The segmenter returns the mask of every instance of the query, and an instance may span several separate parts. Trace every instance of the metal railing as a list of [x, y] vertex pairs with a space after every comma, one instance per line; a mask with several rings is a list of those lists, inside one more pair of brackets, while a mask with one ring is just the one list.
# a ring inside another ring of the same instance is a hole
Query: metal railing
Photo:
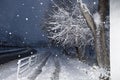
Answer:
[[24, 74], [28, 74], [31, 70], [29, 70], [33, 68], [31, 67], [36, 64], [39, 56], [38, 54], [34, 54], [36, 55], [32, 55], [28, 57], [18, 60], [18, 64], [17, 62], [18, 66], [17, 73], [17, 80], [21, 80], [21, 78], [27, 76]]

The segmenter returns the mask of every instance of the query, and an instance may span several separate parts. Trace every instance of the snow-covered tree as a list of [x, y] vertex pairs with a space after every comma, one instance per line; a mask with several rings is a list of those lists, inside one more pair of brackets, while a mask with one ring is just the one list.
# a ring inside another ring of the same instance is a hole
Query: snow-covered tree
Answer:
[[99, 0], [98, 9], [97, 14], [96, 12], [96, 16], [94, 19], [93, 17], [89, 12], [87, 7], [84, 6], [86, 5], [82, 3], [82, 0], [78, 0], [79, 6], [81, 10], [83, 15], [84, 15], [84, 19], [85, 18], [89, 28], [90, 28], [93, 34], [94, 38], [95, 48], [97, 60], [98, 65], [101, 67], [107, 68], [110, 67], [110, 61], [108, 51], [107, 52], [106, 40], [105, 25], [106, 15], [108, 11], [109, 5], [109, 0]]
[[[54, 6], [57, 7], [53, 10], [53, 14], [51, 15], [50, 16], [50, 17], [47, 23], [48, 24], [47, 29], [47, 30], [49, 33], [49, 38], [50, 38], [57, 42], [57, 43], [61, 43], [64, 46], [75, 47], [75, 48], [77, 52], [77, 56], [78, 54], [79, 59], [83, 56], [84, 58], [84, 54], [82, 52], [84, 52], [85, 48], [85, 46], [89, 44], [89, 45], [92, 44], [93, 40], [93, 37], [91, 32], [89, 28], [83, 15], [82, 14], [81, 10], [78, 4], [73, 7], [71, 11], [64, 10], [66, 9], [61, 7], [60, 7], [56, 4], [54, 2]], [[81, 49], [84, 48], [84, 50]], [[82, 55], [80, 54], [82, 53]]]
[[67, 9], [57, 6], [59, 5], [54, 4], [56, 8], [53, 10], [53, 14], [51, 15], [49, 21], [47, 22], [48, 26], [47, 25], [47, 30], [49, 34], [49, 38], [50, 38], [63, 45], [67, 45], [76, 47], [77, 52], [79, 57], [80, 57], [79, 53], [81, 52], [80, 48], [83, 46], [88, 45], [86, 44], [91, 44], [91, 43], [93, 40], [94, 37], [94, 43], [96, 54], [97, 62], [100, 67], [108, 67], [110, 66], [109, 59], [109, 55], [107, 49], [106, 37], [105, 26], [106, 14], [108, 11], [108, 6], [109, 0], [99, 0], [98, 3], [98, 9], [97, 13], [93, 16], [90, 12], [85, 3], [82, 2], [82, 0], [77, 0], [77, 2], [74, 7], [70, 10], [65, 10]]

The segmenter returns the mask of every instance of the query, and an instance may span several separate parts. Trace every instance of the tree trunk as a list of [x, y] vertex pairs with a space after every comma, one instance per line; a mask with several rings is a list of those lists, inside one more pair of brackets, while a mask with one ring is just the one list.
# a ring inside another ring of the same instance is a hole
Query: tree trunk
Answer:
[[65, 55], [69, 55], [69, 53], [67, 49], [67, 48], [66, 44], [63, 48], [63, 52]]
[[104, 47], [102, 47], [103, 42], [102, 41], [102, 37], [101, 33], [102, 35], [102, 30], [100, 28], [100, 31], [96, 31], [96, 35], [94, 36], [95, 40], [95, 47], [97, 60], [99, 66], [101, 67], [105, 67], [105, 62], [104, 59], [105, 61], [104, 57], [105, 59], [104, 54]]
[[102, 45], [104, 56], [103, 54], [104, 58], [105, 64], [104, 62], [105, 67], [110, 67], [110, 57], [108, 52], [107, 51], [106, 43], [105, 32], [105, 28], [101, 29], [101, 34], [100, 34], [102, 38], [101, 37], [102, 41]]
[[63, 49], [65, 55], [69, 55], [67, 50], [68, 49], [64, 48]]
[[109, 11], [109, 0], [99, 0], [98, 9], [99, 15], [100, 13], [101, 21], [103, 21], [104, 22], [106, 18], [107, 10]]
[[101, 46], [103, 51], [102, 54], [103, 52], [104, 62], [104, 66], [106, 67], [110, 67], [110, 61], [109, 56], [107, 50], [106, 44], [105, 31], [105, 27], [103, 21], [104, 23], [106, 18], [107, 12], [108, 9], [109, 11], [109, 0], [99, 0], [99, 4], [98, 9], [101, 19], [101, 23], [102, 22], [99, 26], [100, 28], [100, 32]]
[[[103, 23], [99, 25], [100, 28], [98, 32], [97, 27], [98, 26], [96, 26], [93, 18], [89, 13], [88, 11], [85, 11], [85, 6], [80, 3], [79, 4], [80, 8], [83, 15], [86, 20], [87, 23], [89, 28], [90, 28], [93, 34], [95, 41], [95, 48], [96, 54], [97, 62], [100, 67], [109, 67], [110, 65], [109, 60], [110, 62], [109, 57], [107, 54], [106, 46], [105, 33], [105, 29], [103, 28], [105, 28]], [[101, 15], [99, 16], [103, 16], [101, 18], [102, 23], [105, 19], [106, 14], [106, 10], [107, 12], [106, 8], [103, 7], [106, 7], [106, 3], [102, 4], [102, 3], [106, 1], [107, 2], [106, 0], [104, 1], [105, 0], [100, 0], [99, 5], [99, 11]]]
[[80, 61], [82, 57], [80, 53], [81, 52], [79, 47], [75, 47], [77, 56]]

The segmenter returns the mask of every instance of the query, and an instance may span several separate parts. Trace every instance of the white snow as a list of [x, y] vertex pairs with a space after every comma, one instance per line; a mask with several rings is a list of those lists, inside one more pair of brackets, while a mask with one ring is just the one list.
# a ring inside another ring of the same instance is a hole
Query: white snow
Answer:
[[18, 15], [17, 13], [17, 17], [20, 17], [19, 13]]
[[51, 80], [52, 75], [55, 69], [54, 60], [53, 62], [53, 57], [51, 57], [47, 62], [45, 66], [44, 68], [43, 66], [42, 73], [34, 80]]
[[93, 2], [94, 6], [96, 3], [97, 2]]
[[[0, 65], [0, 80], [14, 80], [14, 79], [17, 75], [13, 73], [16, 73], [17, 72], [17, 60], [15, 60], [5, 64]], [[12, 78], [12, 79], [9, 79], [9, 78]], [[13, 75], [14, 74], [14, 75]], [[7, 79], [6, 79], [7, 78]]]
[[9, 36], [10, 35], [13, 33], [9, 32]]
[[[108, 77], [109, 72], [108, 72], [104, 69], [98, 67], [94, 65], [95, 66], [90, 66], [87, 64], [80, 61], [75, 58], [71, 58], [61, 54], [57, 54], [57, 53], [61, 53], [60, 52], [56, 50], [52, 50], [53, 54], [48, 60], [45, 65], [44, 67], [43, 65], [42, 72], [34, 79], [37, 80], [54, 80], [53, 77], [54, 75], [55, 77], [54, 73], [56, 69], [56, 64], [55, 66], [56, 59], [53, 58], [57, 58], [60, 64], [59, 66], [60, 68], [60, 72], [58, 72], [59, 76], [59, 80], [100, 80], [99, 77], [104, 77], [102, 76]], [[0, 80], [17, 80], [17, 60], [10, 62], [6, 64], [0, 66]], [[43, 59], [45, 55], [44, 54], [45, 49], [37, 49], [39, 52], [43, 54], [41, 57], [41, 59], [39, 63], [42, 62], [42, 57]], [[38, 68], [37, 66], [33, 66], [33, 69], [31, 69], [31, 73], [28, 74], [30, 74]], [[26, 77], [25, 77], [20, 80], [30, 80], [27, 77], [31, 75], [26, 76], [25, 74]]]
[[22, 3], [22, 7], [23, 6], [26, 4]]
[[101, 23], [100, 16], [98, 12], [96, 12], [93, 16], [95, 22], [97, 26]]
[[7, 33], [8, 33], [8, 31], [4, 31]]
[[46, 35], [42, 34], [43, 37]]
[[42, 1], [40, 4], [43, 5]]
[[25, 34], [28, 34], [28, 32], [25, 32]]
[[[55, 6], [59, 9], [56, 11], [54, 10], [53, 12], [54, 14], [50, 16], [50, 19], [52, 20], [48, 20], [47, 24], [49, 24], [49, 26], [46, 26], [49, 31], [48, 35], [49, 33], [48, 37], [58, 42], [59, 44], [60, 42], [63, 46], [66, 45], [73, 46], [77, 46], [81, 47], [82, 45], [91, 44], [90, 41], [91, 40], [93, 39], [92, 33], [91, 33], [90, 29], [89, 29], [85, 19], [80, 9], [79, 4], [77, 4], [73, 7], [73, 11], [71, 12], [69, 12], [63, 8], [60, 7], [54, 3], [54, 7]], [[88, 11], [87, 6], [84, 4], [85, 9], [83, 9]], [[89, 38], [86, 37], [89, 36]]]
[[21, 57], [21, 55], [18, 55], [18, 57]]
[[26, 22], [27, 21], [30, 19], [26, 18]]
[[96, 66], [90, 66], [86, 64], [81, 62], [81, 61], [74, 59], [69, 59], [71, 58], [67, 59], [67, 57], [63, 57], [61, 60], [61, 65], [62, 67], [60, 75], [60, 80], [99, 80], [100, 75], [108, 76], [107, 73], [109, 72], [107, 72], [103, 69], [101, 69]]
[[22, 43], [24, 44], [26, 42], [23, 41]]
[[[0, 80], [17, 80], [17, 66], [18, 68], [17, 64], [18, 60], [16, 60], [3, 64], [0, 65]], [[40, 59], [39, 58], [40, 62], [42, 58], [44, 58], [45, 55], [44, 55], [46, 51], [46, 49], [37, 49], [39, 54], [41, 54]], [[36, 66], [37, 65], [33, 66], [35, 69]], [[19, 49], [14, 49], [17, 50], [21, 50]], [[14, 50], [9, 50], [12, 51]], [[20, 57], [20, 56], [19, 55], [19, 57]]]
[[24, 37], [24, 41], [25, 40], [28, 38]]
[[35, 9], [34, 5], [32, 8], [33, 9]]

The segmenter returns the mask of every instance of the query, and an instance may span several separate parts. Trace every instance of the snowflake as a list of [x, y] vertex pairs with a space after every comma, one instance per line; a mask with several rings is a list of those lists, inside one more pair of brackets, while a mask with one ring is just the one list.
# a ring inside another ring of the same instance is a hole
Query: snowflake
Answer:
[[22, 43], [24, 44], [26, 42], [23, 41]]
[[42, 1], [40, 4], [43, 5]]
[[95, 5], [96, 3], [97, 2], [92, 3]]
[[106, 24], [106, 22], [102, 22], [105, 24]]
[[8, 31], [4, 31], [7, 33], [8, 33]]
[[26, 22], [27, 21], [30, 19], [26, 18]]
[[25, 36], [24, 40], [28, 39], [26, 38]]
[[32, 7], [32, 9], [35, 9], [35, 7]]
[[59, 55], [56, 54], [55, 56], [57, 57]]
[[69, 58], [66, 59], [69, 60]]
[[38, 18], [37, 14], [35, 17], [36, 18]]
[[9, 36], [10, 35], [13, 33], [9, 32]]
[[21, 55], [18, 55], [18, 57], [21, 57]]
[[25, 32], [25, 34], [28, 34], [28, 32]]
[[23, 6], [26, 4], [22, 3]]
[[17, 13], [17, 17], [20, 17], [19, 13], [18, 15]]
[[44, 37], [44, 33], [42, 36]]
[[33, 54], [33, 52], [30, 53]]

